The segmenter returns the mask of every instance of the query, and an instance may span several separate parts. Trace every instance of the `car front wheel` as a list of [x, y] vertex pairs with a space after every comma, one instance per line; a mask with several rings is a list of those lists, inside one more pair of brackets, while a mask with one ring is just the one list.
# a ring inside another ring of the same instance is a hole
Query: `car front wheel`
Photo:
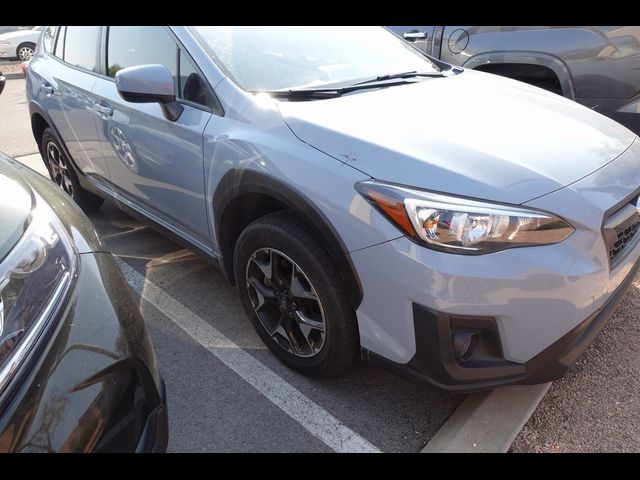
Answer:
[[313, 238], [299, 219], [290, 212], [277, 212], [254, 221], [241, 234], [236, 245], [234, 258], [235, 278], [243, 305], [260, 337], [274, 354], [286, 365], [302, 373], [312, 375], [325, 375], [337, 373], [346, 369], [354, 363], [358, 348], [358, 334], [355, 313], [349, 300], [343, 279], [324, 248]]
[[20, 45], [19, 45], [16, 51], [17, 57], [22, 61], [26, 61], [30, 60], [33, 56], [35, 52], [35, 44], [31, 43], [25, 43]]

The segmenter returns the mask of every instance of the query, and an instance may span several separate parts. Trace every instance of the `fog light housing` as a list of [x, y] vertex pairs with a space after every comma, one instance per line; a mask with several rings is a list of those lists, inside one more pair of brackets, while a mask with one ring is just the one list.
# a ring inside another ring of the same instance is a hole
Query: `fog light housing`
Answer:
[[453, 347], [456, 358], [459, 362], [464, 363], [471, 359], [476, 352], [480, 338], [480, 334], [476, 331], [472, 330], [458, 330], [453, 332]]

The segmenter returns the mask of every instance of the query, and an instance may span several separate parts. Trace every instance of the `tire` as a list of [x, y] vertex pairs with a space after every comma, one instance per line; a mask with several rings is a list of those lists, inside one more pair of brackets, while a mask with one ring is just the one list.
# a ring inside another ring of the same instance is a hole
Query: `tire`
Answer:
[[[237, 241], [234, 253], [234, 273], [242, 304], [258, 334], [274, 355], [289, 367], [306, 375], [326, 376], [341, 373], [356, 362], [359, 343], [356, 316], [349, 299], [343, 279], [326, 251], [309, 233], [303, 224], [291, 211], [281, 211], [258, 219], [245, 228]], [[278, 278], [285, 282], [289, 279], [290, 287], [289, 298], [283, 301], [282, 292], [277, 293]], [[287, 324], [287, 313], [282, 304], [288, 302], [293, 314], [289, 313], [290, 335], [284, 336], [286, 328], [272, 327]], [[324, 336], [321, 330], [308, 327], [309, 323], [298, 321], [300, 312], [303, 318], [312, 319], [317, 325], [324, 324]], [[261, 300], [254, 286], [261, 278], [264, 304], [257, 312], [255, 307]], [[275, 268], [263, 270], [259, 265], [266, 265], [270, 260], [272, 265], [278, 265], [279, 274], [275, 273]], [[271, 271], [273, 280], [269, 280], [263, 271]], [[305, 344], [303, 329], [310, 332]], [[281, 315], [279, 322], [269, 320]], [[294, 296], [304, 290], [304, 296]]]
[[61, 146], [61, 143], [51, 128], [46, 128], [43, 133], [41, 147], [42, 156], [52, 181], [58, 185], [64, 192], [71, 196], [75, 203], [80, 206], [82, 210], [88, 213], [95, 211], [100, 208], [104, 200], [100, 197], [86, 190], [81, 186], [76, 173], [73, 167]]
[[16, 50], [16, 56], [19, 60], [23, 61], [27, 61], [31, 59], [35, 52], [36, 45], [31, 42], [26, 42], [19, 45]]

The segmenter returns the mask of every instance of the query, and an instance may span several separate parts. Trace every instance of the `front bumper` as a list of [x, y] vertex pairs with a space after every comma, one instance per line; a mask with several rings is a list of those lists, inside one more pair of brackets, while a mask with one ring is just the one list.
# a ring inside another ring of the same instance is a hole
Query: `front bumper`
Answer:
[[78, 274], [72, 293], [46, 331], [38, 349], [31, 354], [28, 362], [21, 367], [0, 400], [0, 451], [19, 452], [109, 452], [165, 451], [167, 443], [167, 412], [163, 386], [150, 340], [135, 300], [111, 254], [103, 253], [80, 254]]
[[[417, 304], [413, 305], [413, 318], [416, 335], [416, 354], [407, 364], [394, 363], [365, 349], [364, 353], [370, 362], [388, 367], [407, 378], [428, 384], [442, 390], [461, 392], [465, 393], [494, 388], [510, 384], [536, 384], [555, 380], [563, 376], [579, 358], [608, 322], [630, 286], [640, 266], [640, 260], [633, 267], [623, 282], [603, 306], [573, 329], [530, 360], [523, 364], [506, 361], [484, 361], [484, 365], [480, 362], [470, 365], [462, 364], [456, 360], [451, 341], [454, 318], [439, 312], [435, 312]], [[470, 325], [487, 319], [470, 319], [465, 325]]]
[[[363, 299], [357, 311], [361, 345], [368, 356], [417, 371], [427, 380], [443, 388], [458, 390], [480, 389], [508, 383], [539, 382], [558, 377], [586, 346], [586, 339], [591, 339], [603, 323], [627, 284], [631, 281], [640, 259], [640, 244], [632, 241], [622, 257], [611, 266], [603, 232], [605, 219], [640, 195], [640, 141], [636, 140], [627, 151], [596, 172], [565, 188], [528, 202], [525, 206], [551, 212], [569, 221], [577, 230], [564, 241], [551, 245], [510, 249], [485, 255], [472, 256], [443, 254], [418, 245], [404, 237], [350, 253], [362, 283]], [[469, 329], [482, 327], [491, 339], [484, 360], [501, 371], [465, 368], [452, 377], [444, 365], [426, 368], [419, 349], [433, 350], [453, 340], [441, 326], [426, 328], [423, 324], [450, 323], [454, 320]], [[417, 321], [430, 316], [444, 320], [425, 322]], [[416, 313], [416, 307], [430, 313]]]
[[12, 45], [0, 45], [0, 58], [12, 58], [16, 56], [16, 46]]

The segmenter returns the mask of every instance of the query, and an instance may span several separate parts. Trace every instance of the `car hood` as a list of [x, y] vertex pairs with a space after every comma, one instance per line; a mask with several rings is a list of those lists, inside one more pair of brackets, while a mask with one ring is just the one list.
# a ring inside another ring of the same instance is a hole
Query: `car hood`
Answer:
[[519, 204], [566, 186], [588, 175], [613, 160], [628, 148], [636, 135], [615, 122], [572, 101], [524, 83], [485, 73], [466, 70], [459, 74], [440, 78], [431, 78], [412, 84], [359, 92], [334, 99], [300, 102], [279, 102], [278, 107], [285, 121], [299, 139], [377, 179], [448, 193], [510, 203]]
[[92, 223], [77, 205], [54, 183], [26, 166], [0, 152], [0, 259], [4, 258], [22, 235], [27, 227], [31, 211], [40, 202], [46, 204], [66, 229], [72, 239], [78, 253], [86, 253], [106, 251]]
[[2, 155], [0, 155], [0, 262], [18, 241], [23, 234], [28, 224], [29, 217], [33, 204], [33, 198], [27, 185], [21, 180], [15, 176], [15, 172], [6, 164], [2, 160]]

